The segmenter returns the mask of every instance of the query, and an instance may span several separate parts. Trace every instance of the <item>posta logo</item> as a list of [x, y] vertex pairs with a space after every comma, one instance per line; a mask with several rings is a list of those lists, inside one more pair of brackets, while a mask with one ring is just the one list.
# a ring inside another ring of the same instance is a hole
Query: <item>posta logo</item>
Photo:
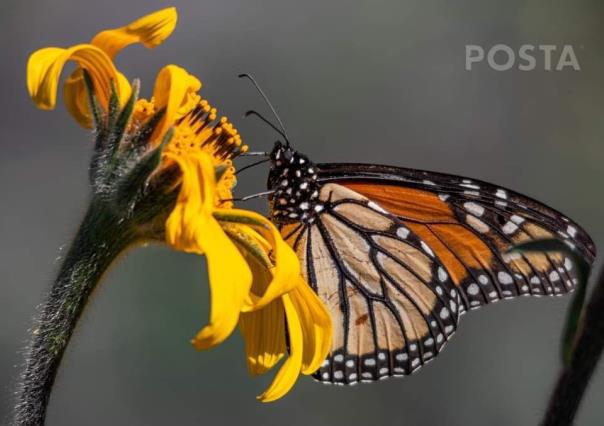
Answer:
[[507, 71], [513, 69], [517, 69], [523, 71], [531, 71], [536, 69], [548, 71], [560, 71], [568, 69], [579, 71], [581, 70], [579, 62], [572, 45], [565, 45], [560, 47], [555, 45], [533, 45], [529, 44], [521, 45], [517, 52], [510, 46], [503, 44], [496, 44], [485, 51], [485, 47], [478, 45], [465, 45], [465, 70], [471, 71], [480, 66], [473, 66], [482, 62], [486, 62], [486, 66], [496, 71]]

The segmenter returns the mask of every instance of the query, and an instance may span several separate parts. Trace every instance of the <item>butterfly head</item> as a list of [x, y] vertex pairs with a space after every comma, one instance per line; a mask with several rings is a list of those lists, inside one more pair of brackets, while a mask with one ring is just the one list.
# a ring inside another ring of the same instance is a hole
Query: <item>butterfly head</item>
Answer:
[[274, 192], [271, 197], [273, 219], [278, 222], [283, 223], [302, 221], [303, 222], [313, 222], [315, 214], [321, 211], [322, 207], [319, 202], [319, 188], [317, 182], [317, 168], [305, 155], [298, 152], [289, 146], [280, 142], [276, 142], [274, 147], [270, 154], [271, 168], [268, 179], [268, 188]]

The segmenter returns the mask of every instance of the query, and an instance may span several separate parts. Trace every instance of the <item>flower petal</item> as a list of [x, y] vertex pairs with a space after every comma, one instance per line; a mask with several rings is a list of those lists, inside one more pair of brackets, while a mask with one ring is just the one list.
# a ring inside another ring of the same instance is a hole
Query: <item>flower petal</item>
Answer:
[[301, 276], [298, 286], [293, 290], [289, 294], [299, 316], [301, 322], [303, 334], [303, 354], [302, 373], [307, 375], [313, 373], [318, 369], [329, 353], [331, 348], [332, 332], [332, 325], [331, 318], [324, 305], [317, 295], [308, 285]]
[[190, 111], [193, 107], [199, 103], [200, 98], [197, 93], [201, 88], [201, 82], [194, 76], [188, 73], [185, 69], [175, 65], [168, 65], [161, 69], [156, 79], [153, 95], [157, 110], [165, 108], [166, 111], [161, 123], [157, 128], [154, 135], [155, 140], [160, 138], [171, 125], [179, 118]]
[[296, 255], [293, 250], [282, 238], [277, 228], [266, 218], [254, 212], [238, 209], [216, 209], [214, 215], [221, 221], [228, 221], [250, 226], [260, 234], [265, 240], [269, 242], [272, 248], [275, 267], [271, 269], [273, 278], [263, 294], [259, 296], [254, 294], [250, 294], [250, 298], [243, 307], [244, 312], [260, 309], [265, 306], [273, 300], [288, 292], [297, 286], [300, 273], [300, 266]]
[[177, 162], [182, 169], [182, 183], [175, 207], [166, 221], [166, 239], [168, 244], [180, 250], [206, 255], [208, 267], [211, 297], [210, 323], [199, 332], [191, 342], [197, 349], [206, 349], [221, 343], [230, 335], [237, 324], [241, 308], [252, 284], [252, 274], [243, 256], [223, 231], [218, 222], [212, 215], [215, 196], [215, 185], [214, 170], [210, 156], [203, 153], [182, 157], [167, 153], [167, 157]]
[[[245, 341], [248, 371], [253, 375], [263, 374], [275, 365], [286, 352], [285, 331], [285, 321], [283, 303], [278, 299], [267, 305], [264, 309], [248, 313], [242, 313], [239, 320], [240, 329]], [[251, 265], [255, 281], [260, 280], [270, 280], [270, 276], [262, 266], [253, 261]]]
[[92, 39], [91, 43], [105, 51], [110, 57], [114, 57], [118, 52], [127, 46], [134, 43], [142, 43], [145, 47], [150, 48], [156, 47], [169, 37], [175, 28], [177, 21], [177, 13], [174, 7], [163, 9], [140, 18], [127, 25], [120, 28], [106, 30], [99, 33]]
[[[63, 100], [68, 111], [76, 120], [82, 126], [86, 128], [93, 128], [93, 122], [92, 115], [90, 111], [89, 99], [82, 69], [78, 67], [65, 81], [63, 91]], [[131, 90], [130, 85], [123, 73], [117, 72], [117, 80], [118, 92], [130, 94]], [[121, 107], [127, 101], [127, 97], [121, 96]]]
[[286, 394], [293, 386], [297, 380], [302, 366], [303, 348], [303, 341], [302, 328], [298, 314], [289, 296], [285, 294], [282, 299], [287, 321], [290, 353], [288, 358], [282, 366], [269, 387], [258, 399], [263, 402], [269, 402], [280, 398]]
[[90, 73], [98, 99], [102, 106], [107, 107], [110, 94], [110, 81], [116, 81], [118, 94], [123, 103], [129, 97], [130, 93], [119, 81], [118, 73], [113, 63], [107, 54], [97, 47], [87, 44], [80, 44], [67, 49], [50, 47], [41, 49], [33, 53], [28, 60], [27, 69], [27, 84], [29, 93], [33, 100], [39, 108], [49, 110], [55, 107], [58, 86], [61, 72], [66, 62], [70, 60], [77, 62], [79, 66], [85, 69]]

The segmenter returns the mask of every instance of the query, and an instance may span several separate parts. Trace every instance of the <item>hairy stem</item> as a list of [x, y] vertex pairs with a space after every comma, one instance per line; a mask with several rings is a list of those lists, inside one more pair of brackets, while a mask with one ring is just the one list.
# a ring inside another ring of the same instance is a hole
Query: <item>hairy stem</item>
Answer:
[[582, 398], [604, 349], [604, 268], [599, 276], [590, 299], [584, 310], [581, 327], [576, 338], [573, 352], [569, 363], [562, 371], [550, 399], [548, 408], [542, 426], [559, 426], [572, 424], [581, 402]]
[[101, 202], [94, 201], [91, 205], [60, 268], [58, 275], [51, 287], [46, 299], [41, 308], [41, 313], [34, 326], [17, 397], [14, 421], [15, 426], [35, 426], [44, 424], [46, 410], [54, 380], [62, 358], [76, 325], [91, 294], [103, 274], [118, 254], [134, 241], [134, 235], [128, 227], [127, 222], [122, 221]]

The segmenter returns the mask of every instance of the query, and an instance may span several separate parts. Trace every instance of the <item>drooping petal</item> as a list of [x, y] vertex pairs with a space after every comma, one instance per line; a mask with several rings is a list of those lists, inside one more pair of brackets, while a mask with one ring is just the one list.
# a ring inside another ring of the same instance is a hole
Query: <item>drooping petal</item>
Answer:
[[168, 244], [180, 250], [202, 254], [207, 257], [211, 298], [211, 310], [209, 324], [198, 333], [191, 342], [197, 349], [206, 349], [221, 343], [230, 335], [237, 324], [241, 308], [252, 284], [252, 275], [246, 261], [237, 248], [226, 235], [212, 214], [215, 196], [215, 187], [214, 170], [211, 159], [207, 154], [201, 153], [185, 157], [172, 156], [168, 152], [166, 156], [177, 162], [182, 169], [182, 182], [178, 198], [174, 209], [166, 221], [166, 239]]
[[38, 50], [30, 56], [27, 66], [27, 83], [29, 94], [39, 108], [48, 110], [55, 108], [58, 86], [61, 72], [67, 61], [72, 60], [77, 62], [79, 66], [88, 71], [91, 76], [97, 97], [102, 106], [107, 107], [110, 94], [110, 82], [115, 80], [120, 100], [124, 102], [130, 95], [130, 85], [124, 86], [113, 63], [107, 54], [97, 47], [87, 44], [80, 44], [67, 49], [51, 47]]
[[199, 103], [200, 97], [197, 93], [201, 88], [201, 82], [194, 76], [188, 73], [185, 69], [175, 65], [167, 65], [157, 74], [153, 95], [157, 109], [165, 108], [166, 111], [161, 123], [155, 131], [154, 136], [157, 139], [179, 118], [190, 111], [193, 107]]
[[[254, 375], [263, 374], [275, 365], [282, 357], [286, 351], [285, 338], [285, 321], [283, 304], [280, 299], [270, 303], [263, 309], [248, 313], [242, 313], [240, 317], [240, 329], [245, 341], [247, 365], [250, 373]], [[250, 259], [249, 263], [254, 277], [253, 287], [265, 287], [271, 279], [270, 273], [254, 259]]]
[[[145, 16], [121, 28], [106, 30], [99, 33], [92, 39], [91, 44], [102, 50], [112, 59], [120, 50], [133, 43], [141, 43], [147, 47], [152, 48], [162, 43], [174, 30], [177, 19], [176, 8], [167, 8]], [[88, 103], [88, 96], [82, 70], [78, 68], [65, 80], [63, 96], [66, 107], [72, 116], [84, 127], [92, 128], [92, 119]], [[115, 80], [120, 92], [127, 93], [119, 98], [124, 103], [130, 93], [128, 81], [124, 75], [118, 72]]]
[[297, 380], [302, 366], [303, 350], [303, 339], [302, 328], [298, 314], [289, 296], [290, 295], [283, 295], [282, 300], [286, 316], [289, 340], [289, 356], [282, 366], [269, 387], [258, 399], [263, 402], [269, 402], [280, 398], [286, 394], [293, 386]]
[[217, 209], [213, 212], [215, 216], [219, 221], [239, 223], [243, 225], [248, 225], [258, 232], [264, 239], [270, 243], [275, 266], [271, 269], [272, 279], [263, 295], [250, 294], [250, 298], [246, 302], [243, 308], [244, 312], [260, 309], [272, 301], [291, 290], [297, 286], [300, 273], [300, 265], [295, 253], [292, 249], [282, 238], [277, 228], [266, 218], [254, 212], [240, 209]]
[[174, 7], [163, 9], [140, 18], [127, 25], [120, 28], [106, 30], [99, 33], [92, 39], [91, 43], [105, 51], [112, 58], [121, 50], [127, 46], [134, 43], [142, 43], [145, 47], [150, 48], [156, 47], [169, 37], [175, 28], [177, 21], [177, 13]]
[[303, 334], [303, 354], [302, 373], [307, 375], [315, 372], [320, 366], [327, 356], [331, 348], [332, 332], [332, 324], [330, 315], [322, 302], [316, 294], [308, 285], [301, 276], [298, 286], [289, 293], [289, 295], [295, 307], [301, 322]]

